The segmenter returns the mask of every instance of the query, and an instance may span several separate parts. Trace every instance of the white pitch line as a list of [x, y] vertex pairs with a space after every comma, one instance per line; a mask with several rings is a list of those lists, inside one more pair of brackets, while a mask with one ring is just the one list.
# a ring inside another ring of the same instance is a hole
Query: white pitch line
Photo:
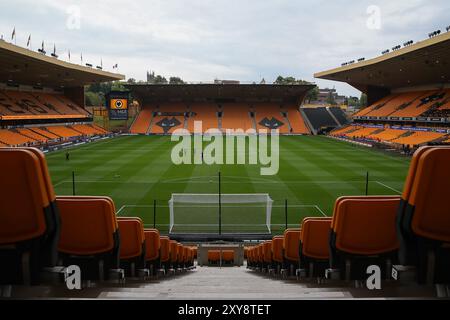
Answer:
[[[253, 181], [249, 179], [245, 181], [222, 181], [222, 184], [271, 184], [275, 185], [283, 183], [284, 184], [316, 185], [337, 184], [362, 183], [362, 181], [353, 180], [345, 181], [302, 181], [295, 180], [289, 181]], [[217, 181], [189, 181], [187, 178], [186, 180], [172, 181], [166, 181], [162, 180], [154, 181], [132, 181], [110, 180], [98, 180], [94, 181], [90, 180], [79, 180], [75, 183], [90, 183], [88, 184], [97, 183], [101, 184], [104, 183], [112, 184], [110, 183], [127, 184], [170, 184], [187, 184], [185, 183], [194, 184], [206, 184], [217, 183]], [[72, 183], [71, 179], [59, 182], [54, 185], [55, 187], [61, 185], [61, 184]]]
[[318, 205], [313, 206], [325, 217], [327, 217], [327, 215], [322, 211]]
[[116, 215], [119, 215], [122, 210], [127, 206], [123, 205], [116, 213]]
[[387, 185], [381, 182], [377, 181], [374, 181], [380, 185], [385, 187], [399, 194], [402, 194], [402, 192]]

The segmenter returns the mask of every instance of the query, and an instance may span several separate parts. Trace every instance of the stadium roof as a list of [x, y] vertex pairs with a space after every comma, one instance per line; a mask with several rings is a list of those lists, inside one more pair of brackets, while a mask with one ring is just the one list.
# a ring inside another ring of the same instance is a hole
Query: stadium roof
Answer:
[[182, 100], [187, 101], [199, 99], [249, 100], [280, 99], [284, 101], [291, 101], [300, 102], [306, 94], [315, 85], [286, 85], [264, 84], [124, 84], [129, 89], [139, 98], [145, 101], [178, 100]]
[[369, 87], [379, 87], [388, 89], [392, 89], [435, 84], [446, 84], [450, 83], [450, 31], [438, 36], [413, 44], [372, 59], [359, 62], [315, 74], [316, 78], [345, 82], [366, 93]]
[[49, 56], [36, 52], [8, 43], [4, 40], [0, 40], [0, 82], [12, 82], [16, 84], [56, 88], [63, 87], [79, 87], [95, 83], [112, 81], [125, 79], [124, 75], [104, 71], [59, 60], [57, 58]]

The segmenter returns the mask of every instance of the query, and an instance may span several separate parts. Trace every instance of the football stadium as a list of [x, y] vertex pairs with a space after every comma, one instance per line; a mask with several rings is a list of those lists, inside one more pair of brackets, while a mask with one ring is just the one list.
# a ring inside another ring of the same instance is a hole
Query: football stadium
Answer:
[[[268, 300], [331, 299], [443, 299], [450, 297], [450, 32], [437, 30], [414, 42], [408, 41], [371, 58], [348, 62], [328, 71], [315, 70], [314, 79], [349, 84], [367, 97], [367, 105], [352, 111], [340, 104], [312, 105], [310, 95], [318, 86], [311, 81], [246, 83], [235, 80], [165, 83], [127, 81], [128, 75], [90, 64], [66, 61], [40, 47], [37, 51], [14, 42], [15, 33], [0, 41], [0, 299], [136, 299], [159, 300], [251, 299]], [[102, 105], [88, 105], [88, 88], [108, 85]], [[319, 62], [327, 70], [327, 61]]]

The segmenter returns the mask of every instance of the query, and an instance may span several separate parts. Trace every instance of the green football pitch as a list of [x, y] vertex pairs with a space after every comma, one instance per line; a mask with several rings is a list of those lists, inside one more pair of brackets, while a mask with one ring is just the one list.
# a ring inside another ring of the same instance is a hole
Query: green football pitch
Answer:
[[[70, 159], [65, 159], [66, 150], [58, 151], [47, 154], [47, 159], [56, 195], [71, 195], [73, 191], [72, 172], [75, 172], [75, 194], [80, 195], [106, 195], [114, 199], [118, 216], [140, 216], [147, 227], [157, 226], [164, 234], [169, 228], [169, 200], [173, 193], [198, 193], [216, 194], [218, 190], [218, 172], [221, 171], [221, 193], [226, 194], [249, 194], [258, 193], [269, 194], [272, 200], [271, 229], [273, 234], [281, 233], [285, 227], [286, 210], [289, 227], [297, 227], [303, 218], [309, 216], [331, 216], [336, 197], [347, 195], [364, 195], [366, 191], [366, 173], [369, 172], [368, 194], [373, 195], [395, 195], [401, 193], [410, 161], [402, 156], [393, 155], [320, 136], [280, 136], [280, 160], [278, 174], [273, 176], [260, 176], [261, 165], [193, 165], [174, 165], [171, 160], [171, 152], [176, 143], [167, 136], [122, 136], [117, 138], [96, 142], [69, 149]], [[222, 210], [223, 232], [268, 232], [265, 223], [265, 205], [224, 204]], [[175, 222], [180, 224], [179, 232], [217, 232], [218, 206], [210, 205], [175, 207]]]

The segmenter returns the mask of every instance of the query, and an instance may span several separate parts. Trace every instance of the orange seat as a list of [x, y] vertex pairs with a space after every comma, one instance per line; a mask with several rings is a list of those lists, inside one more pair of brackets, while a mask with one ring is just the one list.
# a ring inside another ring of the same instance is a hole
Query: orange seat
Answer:
[[324, 260], [328, 260], [329, 256], [329, 242], [328, 240], [330, 231], [331, 223], [331, 218], [326, 217], [324, 218], [305, 218], [302, 223], [302, 229], [300, 239], [301, 253], [303, 257], [308, 257], [313, 259]]
[[284, 237], [282, 236], [275, 236], [272, 240], [271, 246], [272, 252], [272, 258], [274, 262], [278, 263], [282, 263], [283, 261], [283, 245]]
[[223, 250], [222, 253], [222, 260], [225, 262], [233, 262], [234, 260], [234, 250]]
[[320, 218], [313, 217], [315, 218], [305, 218], [302, 222], [302, 227], [300, 237], [300, 245], [299, 249], [300, 253], [300, 269], [304, 269], [306, 273], [311, 277], [317, 277], [324, 276], [325, 270], [328, 266], [329, 260], [329, 240], [331, 225], [331, 218], [328, 217]]
[[298, 262], [299, 256], [299, 238], [301, 229], [299, 228], [290, 228], [292, 229], [287, 229], [285, 230], [283, 239], [284, 259], [294, 262]]
[[166, 236], [160, 236], [160, 259], [162, 263], [165, 263], [169, 261], [170, 259], [170, 238]]
[[173, 240], [170, 240], [170, 263], [172, 268], [176, 266], [177, 262], [178, 252], [178, 245], [177, 241]]
[[[334, 223], [333, 240], [330, 244], [330, 263], [332, 267], [345, 271], [345, 279], [360, 280], [365, 279], [367, 265], [376, 264], [386, 271], [386, 267], [395, 260], [399, 244], [397, 239], [395, 219], [400, 202], [400, 197], [373, 198], [375, 197], [358, 198], [344, 197], [339, 199], [333, 217], [332, 226]], [[350, 267], [346, 261], [353, 263]], [[340, 277], [344, 277], [343, 272]]]
[[158, 230], [156, 229], [145, 229], [144, 232], [145, 237], [146, 259], [148, 261], [153, 261], [157, 260], [160, 256], [160, 235]]
[[301, 228], [293, 228], [284, 230], [283, 245], [283, 271], [292, 276], [299, 265], [299, 244]]
[[[61, 254], [63, 264], [67, 266], [74, 264], [79, 265], [82, 271], [83, 279], [95, 280], [98, 279], [102, 280], [107, 277], [109, 269], [117, 269], [119, 266], [119, 240], [116, 217], [113, 203], [110, 198], [102, 197], [71, 197], [66, 196], [57, 198], [56, 202], [60, 211], [62, 225], [60, 238], [58, 249]], [[100, 265], [104, 268], [100, 272]]]
[[[398, 223], [401, 244], [400, 255], [400, 263], [417, 266], [419, 283], [440, 284], [450, 284], [450, 250], [448, 245], [450, 241], [450, 208], [448, 199], [450, 195], [450, 171], [448, 167], [450, 156], [450, 147], [426, 147], [418, 150], [413, 158], [402, 198], [404, 203], [403, 212], [399, 212]], [[434, 263], [430, 265], [429, 256], [434, 256]]]
[[208, 261], [214, 263], [216, 263], [220, 261], [220, 251], [218, 250], [208, 250]]
[[118, 221], [120, 240], [120, 259], [121, 267], [126, 271], [126, 275], [135, 276], [135, 272], [136, 268], [144, 269], [145, 265], [145, 239], [143, 222], [140, 218], [122, 217], [118, 217]]
[[263, 261], [266, 265], [272, 263], [272, 240], [271, 242], [270, 240], [263, 243]]
[[[20, 149], [0, 148], [0, 162], [2, 166], [0, 173], [0, 198], [0, 261], [0, 284], [39, 283], [39, 270], [45, 266], [55, 266], [57, 258], [57, 243], [60, 229], [58, 212], [54, 200], [54, 194], [44, 156], [40, 150], [28, 148]], [[23, 254], [30, 254], [30, 261], [22, 260]]]

